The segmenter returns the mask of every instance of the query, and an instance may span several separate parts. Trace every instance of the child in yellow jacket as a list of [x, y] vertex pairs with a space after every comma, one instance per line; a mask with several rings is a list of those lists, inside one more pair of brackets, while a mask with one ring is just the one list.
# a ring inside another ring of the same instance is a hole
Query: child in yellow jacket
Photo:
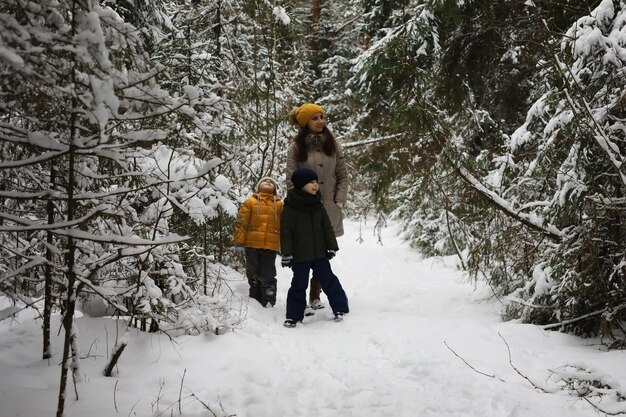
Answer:
[[250, 286], [249, 296], [257, 300], [265, 308], [268, 304], [274, 307], [276, 300], [276, 274], [275, 261], [276, 255], [280, 248], [280, 219], [283, 208], [283, 202], [277, 195], [278, 183], [272, 177], [264, 177], [256, 184], [256, 192], [242, 203], [236, 223], [233, 244], [245, 247], [246, 275]]

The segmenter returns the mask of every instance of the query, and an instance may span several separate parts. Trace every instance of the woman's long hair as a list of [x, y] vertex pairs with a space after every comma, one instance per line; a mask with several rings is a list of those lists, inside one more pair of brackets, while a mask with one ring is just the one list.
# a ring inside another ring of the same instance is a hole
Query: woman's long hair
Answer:
[[[311, 133], [307, 125], [299, 129], [298, 133], [294, 139], [296, 146], [296, 158], [299, 162], [303, 162], [308, 159], [308, 155], [305, 141], [307, 136]], [[337, 146], [335, 138], [333, 134], [327, 126], [325, 126], [320, 134], [325, 136], [326, 138], [322, 148], [323, 152], [329, 157], [337, 153]]]

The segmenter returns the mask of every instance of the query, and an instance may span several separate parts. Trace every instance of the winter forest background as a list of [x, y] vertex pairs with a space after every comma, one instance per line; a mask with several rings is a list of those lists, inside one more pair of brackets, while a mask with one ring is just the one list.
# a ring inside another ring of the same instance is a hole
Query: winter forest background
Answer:
[[2, 317], [27, 306], [39, 309], [42, 320], [42, 357], [50, 357], [50, 314], [61, 311], [65, 335], [63, 386], [77, 359], [73, 316], [77, 305], [98, 297], [142, 330], [178, 333], [218, 332], [239, 326], [244, 311], [224, 279], [224, 270], [242, 265], [229, 248], [237, 208], [259, 178], [270, 174], [282, 181], [287, 144], [296, 131], [285, 118], [293, 107], [312, 100], [324, 106], [330, 126], [347, 152], [351, 176], [350, 217], [376, 217], [381, 225], [390, 217], [402, 223], [411, 242], [427, 256], [455, 254], [471, 280], [486, 281], [504, 306], [502, 316], [584, 336], [599, 335], [610, 348], [623, 348], [626, 297], [626, 6], [622, 0], [348, 0], [344, 1], [208, 0], [39, 0], [4, 0], [0, 6], [0, 293], [16, 305]]

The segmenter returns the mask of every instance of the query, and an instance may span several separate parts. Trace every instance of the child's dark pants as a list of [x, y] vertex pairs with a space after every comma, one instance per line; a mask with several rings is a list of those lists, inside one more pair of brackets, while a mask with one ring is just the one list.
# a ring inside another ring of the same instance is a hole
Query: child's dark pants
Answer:
[[329, 261], [326, 259], [313, 260], [313, 261], [294, 263], [292, 267], [293, 275], [291, 286], [288, 292], [287, 299], [287, 309], [286, 318], [297, 321], [301, 321], [304, 317], [304, 313], [306, 306], [306, 291], [309, 281], [309, 271], [312, 269], [315, 276], [320, 280], [321, 286], [329, 301], [329, 303], [334, 314], [341, 313], [348, 313], [349, 310], [347, 297], [336, 275], [332, 272]]
[[263, 249], [245, 248], [246, 260], [246, 274], [250, 287], [249, 296], [256, 299], [265, 307], [268, 303], [273, 306], [276, 301], [276, 268], [275, 266], [276, 252], [271, 250]]

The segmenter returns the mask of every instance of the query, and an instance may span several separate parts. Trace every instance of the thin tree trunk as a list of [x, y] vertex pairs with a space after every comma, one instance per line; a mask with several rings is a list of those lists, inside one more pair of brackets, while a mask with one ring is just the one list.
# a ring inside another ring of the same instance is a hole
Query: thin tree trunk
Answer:
[[[68, 240], [65, 264], [67, 270], [66, 274], [67, 278], [65, 313], [63, 319], [63, 326], [65, 331], [64, 346], [62, 359], [61, 374], [58, 399], [57, 413], [57, 417], [63, 417], [64, 413], [65, 397], [67, 383], [68, 371], [70, 364], [69, 358], [72, 345], [74, 313], [75, 307], [75, 296], [74, 290], [76, 279], [76, 275], [74, 268], [76, 245], [72, 236], [70, 235]], [[76, 150], [75, 144], [77, 132], [76, 126], [77, 122], [77, 115], [76, 111], [72, 111], [70, 119], [70, 128], [67, 187], [67, 221], [72, 222], [76, 209], [76, 203], [74, 199], [75, 175], [74, 166], [75, 162]], [[75, 25], [74, 21], [77, 11], [77, 4], [73, 1], [72, 10], [72, 27], [74, 32]], [[72, 109], [76, 109], [78, 104], [76, 99], [72, 99]], [[72, 71], [72, 82], [76, 83], [76, 70]]]
[[321, 17], [322, 4], [322, 0], [312, 0], [312, 21], [310, 47], [312, 51], [319, 51], [319, 45], [317, 42], [318, 28]]
[[208, 286], [208, 268], [209, 262], [208, 264], [207, 253], [209, 252], [208, 235], [207, 233], [208, 227], [206, 223], [202, 225], [203, 237], [203, 290], [203, 294], [207, 296]]
[[[76, 275], [74, 269], [74, 260], [76, 249], [76, 245], [72, 236], [68, 236], [68, 245], [66, 257], [67, 279], [65, 314], [63, 318], [63, 325], [65, 333], [62, 361], [57, 413], [57, 417], [63, 417], [68, 373], [70, 366], [70, 354], [73, 338], [73, 325], [76, 295], [74, 291], [76, 280]], [[69, 159], [68, 186], [68, 212], [67, 221], [72, 222], [76, 208], [73, 197], [74, 191], [74, 176], [75, 148], [73, 144], [70, 144]], [[72, 123], [72, 139], [74, 138], [75, 132], [74, 123]]]
[[[51, 341], [50, 336], [52, 304], [52, 260], [53, 256], [51, 248], [53, 243], [53, 235], [51, 232], [47, 232], [46, 242], [47, 241], [46, 257], [47, 263], [45, 267], [44, 305], [43, 318], [43, 350], [42, 359], [48, 359], [51, 357]], [[48, 200], [47, 204], [48, 224], [54, 223], [54, 203], [52, 200]], [[56, 179], [56, 172], [54, 168], [53, 161], [50, 164], [50, 186], [53, 190]]]
[[309, 36], [309, 42], [310, 64], [317, 79], [321, 76], [320, 64], [321, 59], [320, 54], [320, 44], [318, 40], [319, 34], [319, 23], [321, 19], [322, 4], [322, 0], [312, 0], [312, 9], [311, 11], [312, 15], [311, 28]]
[[[213, 31], [214, 33], [216, 45], [215, 53], [216, 65], [216, 71], [218, 75], [218, 79], [222, 78], [220, 74], [221, 74], [221, 62], [222, 44], [221, 40], [222, 30], [221, 18], [222, 4], [221, 0], [217, 1], [216, 9], [215, 22]], [[214, 139], [214, 150], [217, 158], [222, 158], [221, 134], [213, 135]], [[218, 90], [216, 95], [221, 96], [222, 94], [220, 90]], [[221, 113], [218, 117], [222, 117]]]

